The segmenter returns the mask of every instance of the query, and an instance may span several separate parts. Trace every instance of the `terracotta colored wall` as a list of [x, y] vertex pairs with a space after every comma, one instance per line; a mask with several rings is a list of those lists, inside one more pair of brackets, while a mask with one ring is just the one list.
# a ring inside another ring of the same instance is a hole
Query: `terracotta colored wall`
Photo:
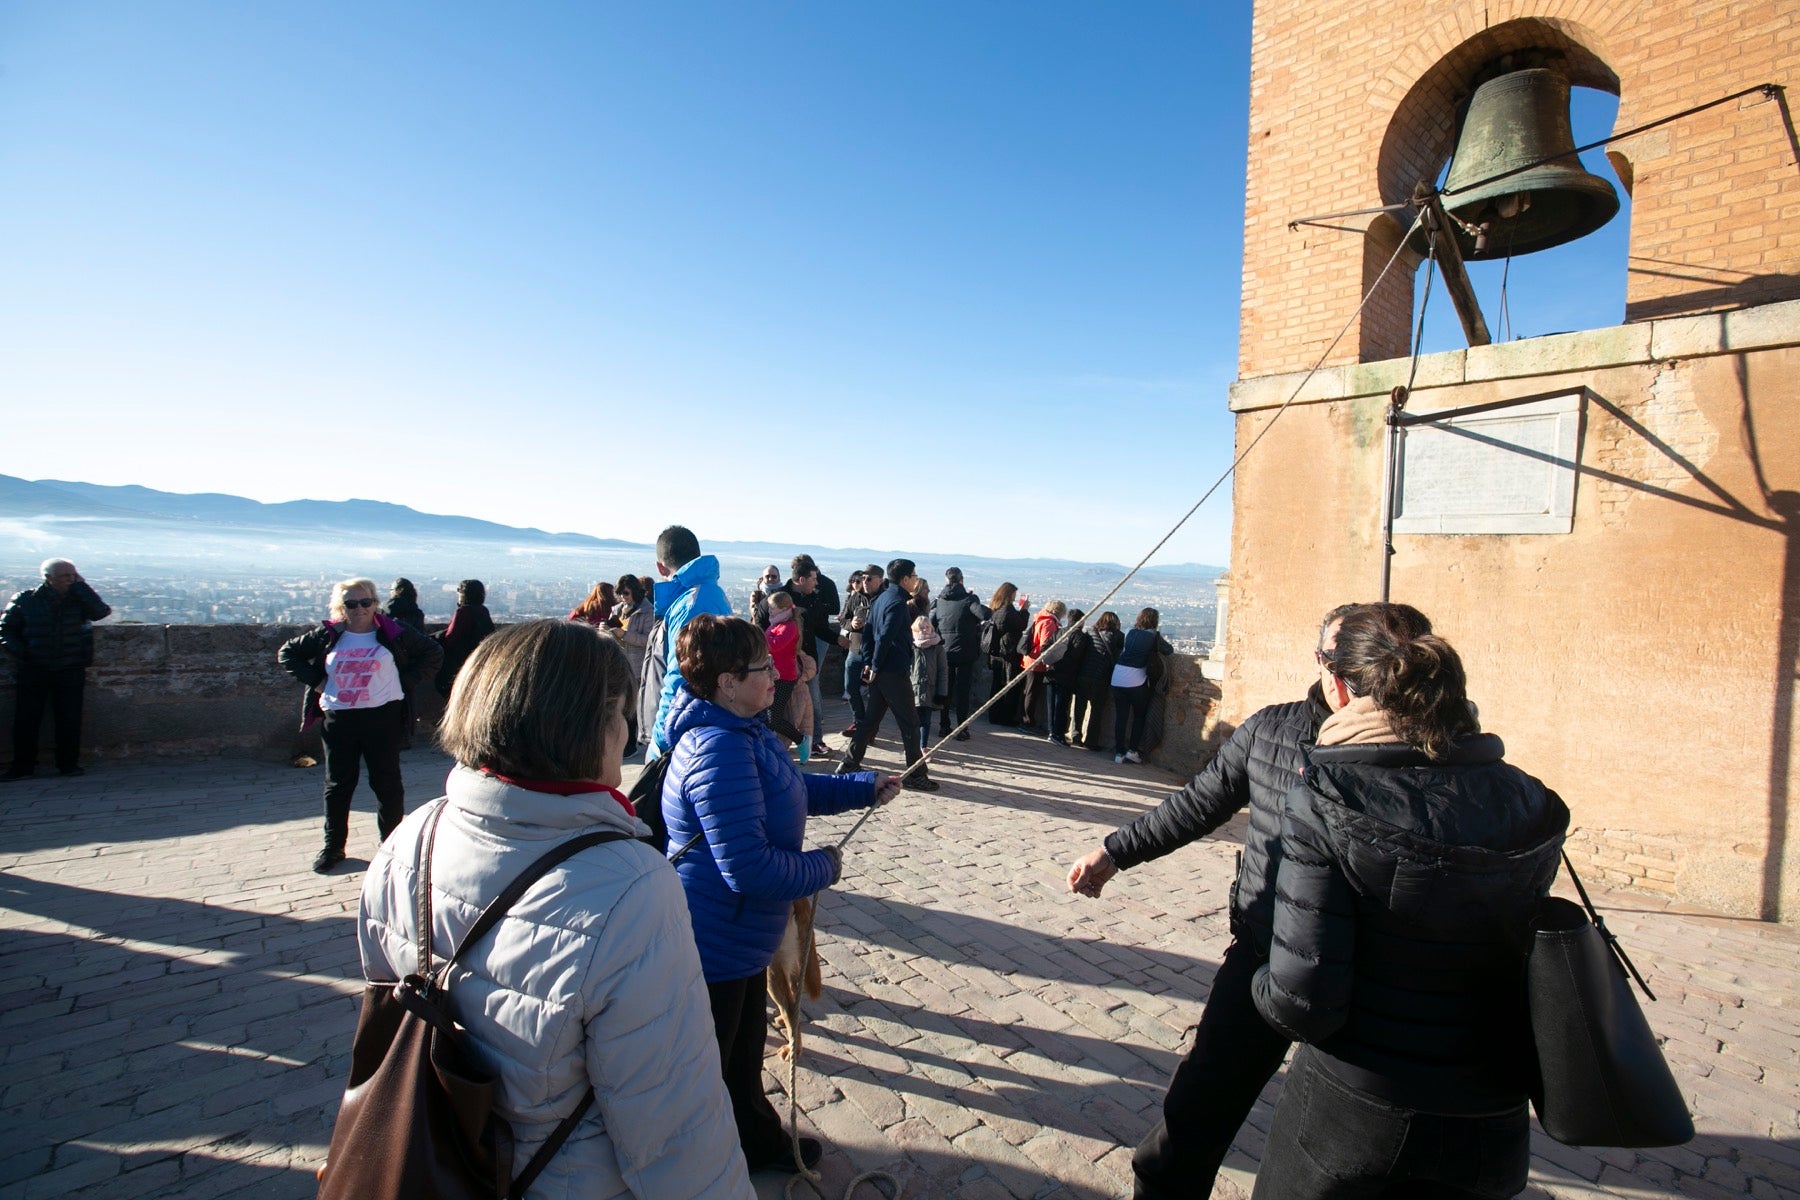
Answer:
[[[1240, 374], [1245, 378], [1311, 366], [1353, 311], [1393, 244], [1394, 231], [1377, 228], [1367, 238], [1337, 230], [1286, 228], [1292, 219], [1402, 201], [1419, 178], [1433, 177], [1451, 150], [1455, 107], [1477, 68], [1506, 51], [1537, 45], [1563, 48], [1574, 81], [1620, 94], [1619, 130], [1764, 82], [1792, 85], [1800, 78], [1800, 7], [1782, 0], [1661, 2], [1654, 0], [1356, 0], [1259, 0], [1253, 30]], [[1779, 103], [1758, 96], [1701, 114], [1614, 146], [1634, 178], [1628, 320], [1726, 309], [1800, 296], [1800, 184], [1791, 119]], [[1412, 261], [1404, 261], [1327, 362], [1348, 363], [1404, 354], [1409, 348]]]
[[[1733, 315], [1763, 320], [1764, 339], [1788, 344], [1533, 374], [1532, 364], [1579, 359], [1614, 331], [1569, 336], [1560, 355], [1536, 354], [1533, 342], [1514, 343], [1482, 358], [1516, 363], [1518, 373], [1417, 390], [1408, 411], [1446, 409], [1586, 383], [1598, 396], [1586, 408], [1572, 533], [1561, 535], [1396, 537], [1391, 596], [1421, 607], [1464, 655], [1485, 726], [1505, 736], [1512, 760], [1555, 785], [1575, 810], [1578, 843], [1610, 878], [1725, 911], [1794, 920], [1800, 912], [1800, 822], [1792, 804], [1800, 761], [1795, 672], [1800, 663], [1800, 302]], [[1383, 391], [1291, 407], [1237, 475], [1225, 721], [1235, 724], [1260, 705], [1298, 696], [1312, 676], [1310, 654], [1319, 614], [1340, 601], [1378, 597]], [[1240, 414], [1239, 440], [1250, 437], [1276, 410], [1264, 407]], [[1327, 388], [1352, 376], [1340, 371], [1315, 382]]]

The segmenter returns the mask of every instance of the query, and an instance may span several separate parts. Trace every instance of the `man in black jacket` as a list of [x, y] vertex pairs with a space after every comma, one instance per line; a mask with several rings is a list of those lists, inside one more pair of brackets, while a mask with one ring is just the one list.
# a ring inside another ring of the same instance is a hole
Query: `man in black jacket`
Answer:
[[[1207, 1196], [1234, 1136], [1286, 1054], [1291, 1041], [1264, 1021], [1252, 1001], [1251, 982], [1270, 953], [1283, 798], [1299, 779], [1303, 744], [1312, 742], [1325, 718], [1348, 702], [1327, 670], [1340, 620], [1359, 605], [1334, 608], [1322, 621], [1315, 657], [1320, 675], [1303, 700], [1264, 708], [1246, 720], [1199, 775], [1148, 813], [1115, 831], [1069, 870], [1070, 891], [1096, 898], [1117, 871], [1160, 857], [1209, 834], [1247, 804], [1251, 811], [1230, 916], [1233, 939], [1217, 970], [1190, 1051], [1176, 1069], [1164, 1100], [1164, 1115], [1133, 1154], [1134, 1200]], [[1424, 634], [1431, 627], [1422, 614], [1407, 608]]]
[[828, 593], [823, 585], [830, 583], [822, 575], [812, 557], [804, 553], [795, 556], [791, 563], [791, 575], [784, 586], [801, 612], [802, 630], [801, 646], [815, 658], [815, 673], [807, 683], [813, 705], [812, 743], [811, 754], [813, 758], [830, 758], [834, 753], [824, 739], [823, 696], [820, 680], [824, 666], [826, 652], [832, 638], [830, 623], [837, 613], [836, 586], [831, 586]]
[[0, 619], [0, 643], [14, 658], [18, 675], [14, 727], [14, 756], [11, 768], [0, 777], [0, 782], [28, 778], [35, 773], [40, 728], [46, 706], [53, 714], [56, 767], [64, 777], [84, 774], [78, 760], [86, 669], [93, 660], [92, 622], [110, 616], [111, 610], [68, 560], [51, 559], [42, 563], [43, 585], [14, 595]]
[[[986, 607], [965, 588], [961, 569], [952, 566], [945, 571], [946, 584], [933, 602], [932, 620], [944, 642], [949, 675], [950, 704], [941, 710], [939, 737], [948, 736], [952, 709], [958, 725], [967, 723], [970, 708], [973, 679], [977, 664], [986, 665], [980, 646], [981, 625], [991, 615]], [[966, 729], [957, 734], [958, 740], [968, 740], [969, 734]]]

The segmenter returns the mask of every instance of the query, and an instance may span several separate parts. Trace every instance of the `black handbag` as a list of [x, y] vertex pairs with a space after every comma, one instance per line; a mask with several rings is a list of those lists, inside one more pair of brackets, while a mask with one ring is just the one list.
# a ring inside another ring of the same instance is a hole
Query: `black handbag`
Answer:
[[1580, 1146], [1649, 1147], [1683, 1145], [1695, 1135], [1690, 1112], [1631, 988], [1633, 978], [1651, 1001], [1656, 998], [1594, 908], [1565, 851], [1562, 858], [1582, 903], [1546, 896], [1533, 920], [1527, 960], [1527, 997], [1538, 1071], [1532, 1098], [1543, 1132], [1561, 1143]]
[[493, 1111], [499, 1081], [470, 1053], [470, 1034], [453, 1020], [448, 1003], [448, 968], [495, 926], [508, 909], [545, 873], [581, 850], [629, 836], [618, 832], [595, 832], [566, 840], [536, 860], [484, 909], [449, 959], [433, 971], [431, 948], [431, 861], [437, 826], [447, 800], [432, 812], [425, 831], [417, 897], [418, 969], [401, 981], [368, 983], [353, 1043], [350, 1077], [333, 1131], [326, 1165], [319, 1171], [319, 1200], [491, 1200], [522, 1197], [595, 1100], [591, 1087], [517, 1176], [513, 1175], [513, 1138], [509, 1125]]

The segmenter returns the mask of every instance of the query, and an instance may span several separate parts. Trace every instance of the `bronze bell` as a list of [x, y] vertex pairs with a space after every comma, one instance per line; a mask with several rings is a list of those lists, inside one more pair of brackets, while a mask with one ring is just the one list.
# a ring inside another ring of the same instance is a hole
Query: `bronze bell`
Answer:
[[[1479, 86], [1468, 103], [1448, 177], [1443, 187], [1442, 204], [1454, 218], [1455, 232], [1464, 259], [1482, 260], [1527, 254], [1573, 241], [1600, 228], [1618, 212], [1619, 200], [1610, 182], [1585, 170], [1575, 155], [1569, 112], [1570, 84], [1559, 71], [1532, 67], [1500, 75]], [[1421, 229], [1410, 242], [1414, 249], [1426, 253], [1426, 236]], [[1481, 182], [1533, 162], [1540, 164], [1492, 182]], [[1548, 162], [1538, 161], [1560, 153], [1567, 155]]]

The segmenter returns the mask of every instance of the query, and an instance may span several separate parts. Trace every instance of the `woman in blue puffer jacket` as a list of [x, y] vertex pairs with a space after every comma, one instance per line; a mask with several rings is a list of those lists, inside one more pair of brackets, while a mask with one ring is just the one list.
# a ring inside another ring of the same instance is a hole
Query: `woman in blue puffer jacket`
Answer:
[[[792, 1166], [785, 1129], [762, 1089], [762, 1063], [767, 1030], [766, 973], [784, 933], [793, 902], [834, 884], [842, 868], [837, 848], [802, 850], [806, 818], [884, 803], [899, 791], [900, 778], [866, 772], [836, 776], [800, 773], [782, 743], [758, 717], [773, 701], [775, 674], [764, 633], [746, 620], [702, 613], [683, 626], [676, 648], [682, 675], [663, 729], [672, 750], [662, 801], [672, 854], [693, 842], [677, 863], [710, 997], [726, 1087], [733, 1106], [741, 1145], [750, 1168]], [[810, 1168], [822, 1152], [816, 1139], [801, 1138], [802, 1158]]]

